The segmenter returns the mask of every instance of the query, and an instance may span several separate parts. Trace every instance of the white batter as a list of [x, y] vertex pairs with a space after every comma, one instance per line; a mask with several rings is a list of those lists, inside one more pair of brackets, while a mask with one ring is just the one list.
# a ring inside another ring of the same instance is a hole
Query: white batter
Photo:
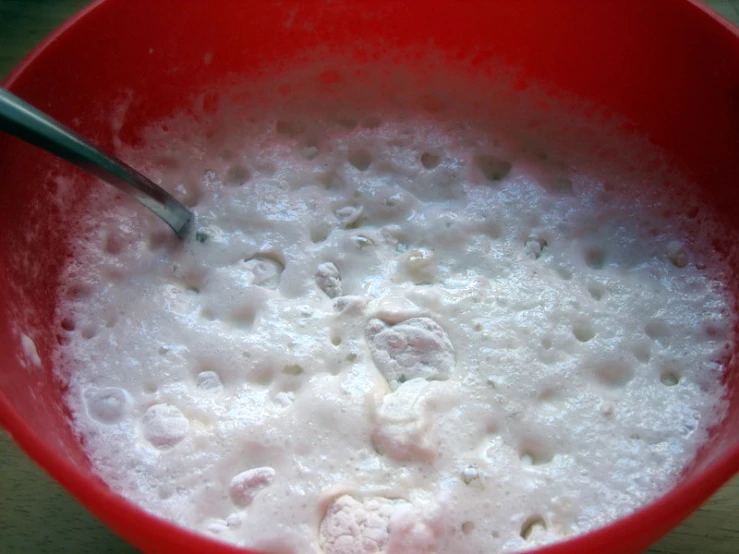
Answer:
[[76, 427], [97, 472], [116, 490], [155, 514], [224, 540], [273, 552], [341, 554], [484, 553], [513, 551], [559, 540], [592, 529], [630, 512], [669, 489], [722, 414], [721, 367], [731, 324], [727, 292], [706, 266], [719, 267], [674, 215], [688, 201], [654, 200], [629, 185], [616, 190], [535, 149], [461, 125], [375, 119], [356, 124], [324, 125], [310, 133], [288, 121], [272, 122], [237, 151], [222, 151], [200, 163], [211, 170], [179, 182], [176, 192], [196, 209], [198, 232], [183, 245], [128, 203], [110, 217], [110, 224], [81, 247], [68, 275], [85, 283], [84, 294], [64, 296], [58, 319], [65, 338], [59, 354], [71, 371], [69, 401]]

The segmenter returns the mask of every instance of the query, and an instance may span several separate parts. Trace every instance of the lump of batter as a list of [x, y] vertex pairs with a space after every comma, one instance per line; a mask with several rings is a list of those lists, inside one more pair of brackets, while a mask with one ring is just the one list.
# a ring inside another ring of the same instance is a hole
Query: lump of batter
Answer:
[[229, 491], [232, 501], [238, 506], [245, 507], [251, 504], [255, 496], [263, 489], [271, 484], [275, 476], [275, 472], [273, 468], [269, 467], [260, 467], [247, 470], [235, 476], [230, 482]]
[[390, 522], [393, 516], [399, 509], [409, 506], [409, 502], [402, 500], [393, 500], [381, 497], [373, 497], [360, 501], [348, 495], [344, 495], [335, 500], [328, 509], [319, 529], [319, 542], [324, 554], [384, 554], [390, 537]]
[[683, 243], [679, 241], [672, 241], [667, 246], [667, 255], [672, 264], [679, 268], [685, 267], [689, 261], [689, 256]]
[[455, 354], [453, 346], [447, 334], [441, 326], [429, 317], [416, 317], [391, 325], [377, 318], [370, 319], [366, 329], [366, 336], [374, 363], [386, 379], [393, 390], [397, 389], [400, 384], [411, 379], [420, 378], [428, 380], [445, 380], [449, 378], [455, 362]]
[[318, 266], [315, 277], [316, 282], [320, 289], [330, 298], [334, 298], [342, 296], [342, 285], [339, 270], [333, 262], [325, 262]]
[[434, 252], [427, 249], [416, 249], [404, 253], [401, 257], [402, 266], [408, 279], [412, 281], [415, 285], [429, 284], [434, 282], [436, 270], [436, 261]]
[[156, 404], [147, 409], [142, 419], [143, 434], [146, 440], [155, 447], [161, 450], [166, 450], [171, 448], [183, 440], [188, 433], [190, 428], [190, 422], [177, 407], [169, 404]]
[[432, 461], [436, 455], [436, 450], [430, 440], [428, 434], [431, 423], [430, 415], [424, 401], [430, 384], [422, 379], [414, 379], [403, 384], [394, 392], [385, 396], [375, 415], [375, 427], [372, 434], [373, 444], [376, 450], [389, 457], [401, 461], [419, 460]]
[[530, 236], [527, 240], [524, 247], [524, 250], [527, 256], [532, 259], [538, 259], [547, 245], [547, 241], [542, 238], [535, 236]]

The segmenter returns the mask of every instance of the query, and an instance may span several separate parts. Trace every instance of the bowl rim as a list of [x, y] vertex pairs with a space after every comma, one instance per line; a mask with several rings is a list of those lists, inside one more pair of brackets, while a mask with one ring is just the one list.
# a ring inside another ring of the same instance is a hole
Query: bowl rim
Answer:
[[[139, 547], [145, 547], [150, 539], [141, 540], [139, 534], [134, 535], [129, 529], [146, 529], [146, 536], [168, 536], [172, 547], [178, 546], [229, 554], [242, 554], [254, 551], [218, 540], [177, 525], [146, 511], [112, 490], [98, 478], [81, 469], [48, 445], [38, 433], [34, 432], [12, 408], [4, 393], [0, 392], [0, 428], [4, 428], [25, 453], [29, 457], [68, 492], [90, 511], [126, 540]], [[684, 509], [686, 504], [703, 503], [735, 475], [739, 472], [739, 440], [729, 451], [706, 465], [687, 481], [679, 483], [667, 493], [644, 505], [632, 513], [593, 530], [553, 544], [529, 550], [533, 554], [591, 554], [604, 544], [617, 541], [620, 537], [638, 535], [641, 529], [650, 526], [659, 530], [655, 537], [663, 536], [675, 527], [664, 528], [664, 521], [675, 518], [682, 521], [693, 511]], [[69, 32], [84, 18], [103, 5], [118, 0], [95, 0], [69, 18], [35, 47], [13, 68], [0, 85], [10, 90], [23, 73], [31, 68], [35, 60]], [[706, 18], [739, 44], [739, 28], [716, 11], [699, 0], [669, 0], [674, 3], [684, 3], [696, 12], [696, 17]]]

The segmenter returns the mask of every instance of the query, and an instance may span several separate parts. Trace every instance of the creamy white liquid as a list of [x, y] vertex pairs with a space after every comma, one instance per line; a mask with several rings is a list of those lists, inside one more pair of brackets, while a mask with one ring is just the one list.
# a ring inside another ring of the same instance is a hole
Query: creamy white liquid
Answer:
[[320, 141], [285, 122], [271, 123], [239, 151], [216, 154], [200, 163], [211, 170], [179, 184], [176, 192], [196, 207], [198, 233], [182, 245], [127, 203], [115, 209], [106, 227], [82, 246], [68, 276], [86, 282], [84, 298], [63, 296], [58, 318], [65, 338], [58, 354], [70, 373], [69, 406], [95, 470], [117, 491], [155, 514], [229, 542], [277, 552], [341, 554], [482, 553], [513, 551], [555, 541], [592, 529], [630, 512], [669, 489], [722, 414], [721, 367], [731, 324], [727, 291], [708, 269], [718, 264], [683, 227], [677, 201], [644, 196], [635, 184], [617, 189], [539, 151], [460, 125], [443, 125], [421, 118], [402, 122], [381, 119], [350, 129], [321, 127]]

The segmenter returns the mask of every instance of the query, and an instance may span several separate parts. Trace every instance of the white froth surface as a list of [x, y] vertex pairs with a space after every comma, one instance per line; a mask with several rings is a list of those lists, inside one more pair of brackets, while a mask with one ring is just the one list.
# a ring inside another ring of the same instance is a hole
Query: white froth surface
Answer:
[[122, 206], [110, 215], [110, 224], [81, 247], [69, 279], [87, 279], [86, 295], [62, 298], [58, 320], [67, 340], [58, 353], [70, 375], [69, 406], [94, 468], [114, 489], [157, 515], [229, 542], [279, 552], [339, 554], [484, 553], [514, 551], [571, 537], [622, 516], [669, 490], [722, 414], [721, 363], [730, 335], [729, 298], [710, 268], [719, 263], [700, 248], [698, 223], [691, 235], [668, 214], [675, 200], [641, 195], [636, 185], [618, 190], [564, 165], [464, 127], [453, 129], [419, 119], [415, 122], [377, 121], [306, 142], [282, 120], [241, 151], [206, 160], [209, 170], [196, 181], [179, 183], [178, 194], [196, 207], [198, 231], [182, 246], [165, 234], [156, 220], [134, 218], [137, 208]]

